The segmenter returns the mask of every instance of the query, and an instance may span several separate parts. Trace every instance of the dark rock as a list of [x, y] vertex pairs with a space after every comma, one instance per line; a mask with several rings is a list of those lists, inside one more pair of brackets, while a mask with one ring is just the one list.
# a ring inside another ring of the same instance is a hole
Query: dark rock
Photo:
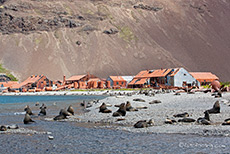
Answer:
[[112, 29], [103, 31], [103, 33], [108, 34], [115, 34], [119, 32], [117, 29], [110, 28]]
[[147, 5], [139, 4], [140, 5], [136, 5], [135, 4], [134, 9], [141, 9], [149, 11], [155, 11], [156, 12], [164, 8], [154, 7], [152, 7]]

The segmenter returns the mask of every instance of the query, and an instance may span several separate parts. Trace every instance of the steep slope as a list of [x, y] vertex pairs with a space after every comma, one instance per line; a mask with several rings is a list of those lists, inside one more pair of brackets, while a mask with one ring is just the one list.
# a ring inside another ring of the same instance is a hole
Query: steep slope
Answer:
[[67, 77], [76, 74], [81, 74], [89, 72], [101, 77], [107, 77], [107, 75], [116, 75], [120, 74], [124, 75], [135, 74], [143, 69], [164, 68], [182, 66], [191, 71], [210, 71], [217, 74], [224, 81], [229, 80], [230, 69], [227, 65], [230, 57], [229, 51], [230, 47], [230, 0], [172, 0], [131, 0], [127, 1], [117, 0], [65, 0], [5, 0], [0, 7], [0, 51], [1, 63], [8, 69], [12, 70], [17, 77], [22, 80], [32, 74], [45, 74], [52, 79], [61, 79], [64, 73]]

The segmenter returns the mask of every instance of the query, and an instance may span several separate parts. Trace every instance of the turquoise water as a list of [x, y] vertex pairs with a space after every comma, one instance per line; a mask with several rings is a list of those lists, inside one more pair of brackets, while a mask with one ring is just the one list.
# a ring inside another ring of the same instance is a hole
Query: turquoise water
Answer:
[[75, 101], [86, 100], [97, 99], [101, 99], [105, 97], [103, 96], [83, 96], [79, 95], [63, 96], [58, 96], [54, 95], [56, 96], [0, 96], [0, 104], [17, 103], [24, 103], [41, 102], [54, 102], [71, 101]]

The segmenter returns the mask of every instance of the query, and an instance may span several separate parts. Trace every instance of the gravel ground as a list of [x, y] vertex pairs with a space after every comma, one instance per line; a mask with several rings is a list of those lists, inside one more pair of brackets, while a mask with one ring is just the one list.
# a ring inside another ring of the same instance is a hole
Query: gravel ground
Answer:
[[[183, 93], [180, 95], [174, 95], [174, 93], [170, 93], [158, 94], [152, 97], [143, 95], [136, 94], [131, 96], [114, 96], [108, 97], [102, 100], [98, 103], [92, 106], [87, 113], [68, 118], [68, 121], [90, 122], [93, 123], [102, 123], [107, 125], [103, 127], [135, 132], [162, 133], [173, 133], [190, 134], [213, 135], [221, 135], [226, 136], [230, 135], [229, 126], [222, 126], [221, 123], [224, 122], [224, 119], [230, 118], [229, 108], [230, 93], [224, 93], [222, 98], [214, 98], [210, 93], [206, 93], [196, 92], [195, 94], [191, 94]], [[210, 114], [211, 125], [201, 125], [195, 122], [193, 123], [177, 123], [172, 125], [163, 123], [167, 118], [171, 118], [177, 120], [180, 118], [174, 118], [173, 115], [185, 112], [188, 112], [191, 118], [196, 119], [200, 117], [204, 117], [204, 111], [211, 108], [217, 100], [220, 101], [221, 113], [217, 114]], [[113, 118], [111, 114], [119, 109], [113, 105], [118, 104], [125, 103], [126, 101], [130, 101], [133, 107], [147, 107], [147, 109], [139, 109], [139, 111], [127, 112], [125, 117], [114, 117]], [[148, 120], [153, 118], [154, 122], [154, 126], [146, 128], [141, 129], [137, 129], [132, 126], [139, 120]], [[107, 113], [99, 113], [99, 106], [104, 102], [113, 106], [108, 108], [112, 110], [112, 113]], [[149, 104], [149, 102], [154, 100], [159, 100], [162, 102], [158, 104]], [[140, 98], [145, 100], [145, 102], [132, 101], [136, 98]], [[120, 118], [125, 118], [125, 120], [121, 121], [116, 120]]]

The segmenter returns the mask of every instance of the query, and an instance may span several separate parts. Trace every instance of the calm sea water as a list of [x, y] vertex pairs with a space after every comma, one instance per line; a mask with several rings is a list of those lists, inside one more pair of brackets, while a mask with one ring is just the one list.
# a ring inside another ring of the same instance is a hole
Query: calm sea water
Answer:
[[34, 112], [38, 114], [39, 108], [34, 106], [35, 102], [44, 103], [48, 106], [48, 113], [51, 118], [56, 114], [58, 114], [60, 108], [68, 106], [69, 104], [76, 105], [75, 109], [77, 108], [77, 104], [83, 100], [101, 99], [104, 97], [98, 96], [0, 96], [0, 124], [17, 124], [21, 127], [44, 131], [52, 132], [55, 140], [48, 140], [48, 135], [33, 135], [9, 134], [0, 134], [0, 153], [13, 153], [11, 154], [20, 153], [75, 153], [147, 153], [148, 154], [157, 153], [229, 153], [230, 149], [230, 137], [221, 137], [211, 136], [207, 137], [192, 135], [170, 134], [157, 134], [135, 133], [115, 130], [111, 129], [91, 128], [82, 127], [76, 124], [76, 122], [63, 122], [47, 121], [35, 118], [36, 123], [29, 125], [24, 125], [22, 122], [24, 115], [22, 114], [13, 114], [16, 112], [23, 112], [24, 105], [30, 105]]

